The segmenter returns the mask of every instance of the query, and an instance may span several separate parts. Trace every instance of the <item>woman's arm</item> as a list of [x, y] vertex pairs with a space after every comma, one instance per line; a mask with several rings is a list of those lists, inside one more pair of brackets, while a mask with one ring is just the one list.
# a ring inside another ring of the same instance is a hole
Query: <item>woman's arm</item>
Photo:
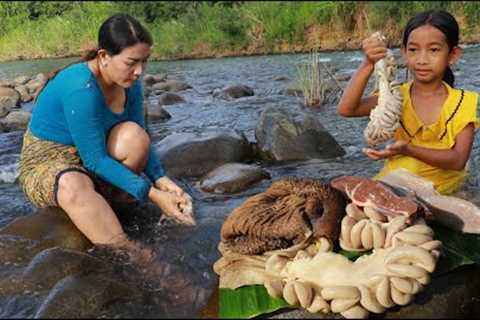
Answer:
[[[132, 86], [130, 93], [129, 110], [129, 115], [130, 119], [146, 130], [146, 127], [143, 103], [144, 105], [144, 100], [141, 83], [142, 82], [138, 81]], [[155, 152], [154, 148], [150, 144], [149, 151], [147, 161], [145, 167], [144, 172], [148, 177], [152, 183], [156, 183], [160, 179], [165, 176], [165, 170], [161, 162]]]
[[364, 149], [364, 152], [372, 159], [377, 160], [391, 157], [392, 156], [400, 154], [413, 157], [433, 166], [448, 170], [463, 170], [470, 156], [471, 151], [474, 139], [474, 127], [473, 123], [470, 123], [456, 136], [454, 148], [445, 150], [432, 149], [413, 145], [405, 141], [398, 141], [386, 147], [386, 149], [378, 151], [373, 149]]
[[103, 106], [100, 102], [102, 98], [99, 93], [92, 88], [81, 88], [65, 96], [62, 100], [66, 122], [74, 143], [82, 160], [83, 165], [97, 176], [127, 192], [139, 200], [146, 200], [151, 184], [150, 182], [135, 173], [109, 155], [107, 150], [105, 133], [103, 127], [104, 119], [100, 111]]

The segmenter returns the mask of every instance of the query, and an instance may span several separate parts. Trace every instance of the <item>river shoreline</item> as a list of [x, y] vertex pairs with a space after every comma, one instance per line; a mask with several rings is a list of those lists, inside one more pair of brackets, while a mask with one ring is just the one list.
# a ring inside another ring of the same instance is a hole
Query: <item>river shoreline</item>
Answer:
[[[344, 52], [360, 50], [362, 46], [353, 41], [356, 45], [346, 45], [334, 47], [316, 48], [310, 46], [308, 47], [301, 47], [293, 45], [286, 48], [282, 48], [277, 50], [265, 51], [248, 49], [233, 51], [229, 50], [202, 52], [196, 52], [186, 55], [180, 55], [173, 57], [156, 57], [154, 54], [149, 61], [156, 62], [166, 62], [181, 61], [225, 58], [248, 57], [273, 56], [291, 54], [306, 54], [315, 51], [319, 53]], [[38, 60], [54, 59], [81, 58], [81, 52], [60, 55], [34, 56], [29, 57], [21, 56], [10, 59], [0, 60], [0, 63], [8, 63], [29, 60], [33, 61]], [[480, 39], [474, 39], [476, 40], [466, 41], [461, 43], [460, 46], [472, 45], [476, 45], [480, 44]], [[390, 47], [392, 49], [397, 49], [401, 46], [397, 44]]]

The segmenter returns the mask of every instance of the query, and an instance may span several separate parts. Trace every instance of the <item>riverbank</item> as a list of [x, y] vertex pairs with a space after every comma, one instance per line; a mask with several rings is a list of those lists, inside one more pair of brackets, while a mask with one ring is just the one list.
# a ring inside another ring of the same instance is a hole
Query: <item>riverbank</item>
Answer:
[[[452, 13], [458, 21], [461, 29], [461, 43], [480, 43], [480, 26], [476, 23], [480, 17], [480, 3], [467, 1], [417, 2], [372, 1], [368, 2], [336, 1], [297, 2], [221, 1], [215, 3], [199, 2], [186, 2], [174, 5], [166, 2], [124, 3], [105, 2], [80, 2], [73, 4], [63, 3], [63, 11], [55, 13], [51, 3], [37, 3], [27, 6], [20, 3], [7, 2], [0, 5], [0, 62], [29, 59], [69, 57], [78, 56], [86, 50], [96, 46], [98, 28], [107, 17], [119, 12], [128, 13], [142, 21], [153, 36], [152, 59], [157, 61], [297, 53], [304, 53], [314, 50], [321, 52], [336, 50], [355, 50], [360, 48], [363, 40], [375, 31], [381, 31], [389, 41], [389, 47], [398, 46], [406, 22], [417, 12], [429, 9], [444, 9]], [[32, 6], [39, 10], [32, 10]]]
[[[230, 50], [225, 50], [203, 51], [199, 50], [189, 54], [184, 54], [172, 57], [164, 57], [153, 54], [149, 61], [171, 61], [209, 59], [233, 57], [244, 57], [267, 56], [271, 56], [287, 54], [303, 54], [312, 52], [314, 50], [320, 53], [326, 53], [340, 51], [353, 51], [361, 49], [361, 45], [354, 41], [352, 46], [352, 44], [332, 46], [308, 47], [292, 46], [286, 46], [277, 50], [272, 50], [266, 51], [262, 50], [248, 49], [234, 51]], [[64, 55], [58, 55], [34, 56], [30, 57], [20, 56], [7, 59], [0, 59], [0, 63], [4, 63], [27, 60], [59, 59], [74, 58], [80, 59], [82, 54], [80, 52]], [[461, 46], [474, 45], [480, 44], [480, 35], [479, 35], [460, 44]], [[401, 46], [397, 45], [390, 46], [390, 48], [398, 48]], [[359, 42], [362, 40], [356, 40]]]

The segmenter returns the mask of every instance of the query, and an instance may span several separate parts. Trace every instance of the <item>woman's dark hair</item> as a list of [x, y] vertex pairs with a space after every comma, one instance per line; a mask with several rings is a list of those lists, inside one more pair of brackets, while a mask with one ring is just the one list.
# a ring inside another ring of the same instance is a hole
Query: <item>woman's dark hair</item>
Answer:
[[121, 53], [124, 49], [139, 43], [144, 43], [151, 46], [153, 42], [152, 38], [148, 30], [142, 26], [140, 22], [131, 16], [126, 14], [114, 14], [104, 21], [100, 27], [98, 34], [98, 43], [97, 48], [89, 50], [83, 55], [79, 61], [75, 61], [52, 72], [47, 75], [47, 80], [42, 87], [38, 89], [35, 97], [35, 101], [41, 91], [51, 79], [52, 79], [62, 70], [73, 64], [86, 61], [90, 61], [96, 57], [100, 49], [105, 49], [108, 54], [112, 56]]
[[[417, 14], [407, 22], [403, 35], [403, 46], [406, 47], [410, 33], [419, 27], [426, 25], [430, 25], [438, 29], [445, 35], [447, 42], [450, 51], [459, 44], [459, 27], [455, 18], [449, 13], [443, 10], [428, 10]], [[455, 77], [450, 67], [448, 66], [443, 76], [443, 80], [452, 87], [454, 86]]]

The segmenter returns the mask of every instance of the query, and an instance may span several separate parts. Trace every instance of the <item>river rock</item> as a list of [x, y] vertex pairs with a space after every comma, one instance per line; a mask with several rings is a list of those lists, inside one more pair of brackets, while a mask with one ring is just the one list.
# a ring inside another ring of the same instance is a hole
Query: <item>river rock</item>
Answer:
[[144, 81], [145, 86], [151, 86], [157, 83], [166, 81], [167, 76], [164, 74], [154, 74], [156, 75], [150, 74], [145, 74], [143, 78], [143, 83]]
[[227, 163], [215, 169], [202, 178], [200, 182], [200, 187], [203, 191], [222, 194], [225, 193], [233, 193], [243, 191], [247, 189], [252, 185], [264, 179], [270, 179], [271, 177], [269, 173], [256, 165], [250, 165], [239, 163]]
[[60, 280], [67, 276], [84, 272], [96, 271], [99, 272], [113, 268], [105, 262], [88, 254], [79, 251], [57, 247], [52, 247], [39, 252], [30, 262], [23, 272], [22, 276], [25, 282], [27, 282], [42, 286], [44, 288], [50, 288]]
[[178, 133], [167, 136], [156, 145], [156, 152], [169, 175], [180, 177], [198, 177], [203, 175], [223, 164], [233, 162], [243, 162], [251, 157], [252, 151], [248, 141], [244, 135], [233, 130], [225, 130], [223, 131], [209, 131], [201, 133]]
[[30, 79], [30, 77], [26, 76], [19, 76], [15, 78], [14, 81], [17, 86], [19, 85], [23, 85], [27, 83]]
[[7, 80], [0, 80], [0, 87], [13, 88], [15, 87], [15, 83], [13, 81]]
[[132, 296], [133, 294], [127, 286], [119, 282], [109, 279], [103, 278], [97, 274], [89, 274], [85, 275], [77, 275], [69, 276], [58, 282], [51, 290], [49, 294], [39, 308], [34, 318], [87, 318], [93, 316], [102, 307], [115, 300], [128, 295]]
[[165, 92], [158, 96], [158, 105], [171, 105], [183, 102], [185, 102], [185, 101], [180, 95], [173, 93], [169, 92]]
[[27, 239], [35, 240], [42, 243], [43, 248], [53, 247], [57, 246], [69, 249], [84, 251], [92, 246], [91, 242], [78, 230], [67, 215], [62, 209], [53, 207], [37, 210], [35, 214], [19, 217], [1, 229], [0, 234], [21, 236]]
[[217, 93], [215, 95], [219, 96], [225, 99], [237, 99], [243, 97], [249, 96], [253, 96], [254, 94], [254, 90], [250, 87], [245, 85], [237, 84], [236, 85], [232, 85], [228, 86]]
[[342, 156], [346, 153], [344, 150], [326, 130], [320, 122], [314, 115], [299, 111], [295, 113], [285, 110], [269, 107], [261, 114], [256, 126], [255, 135], [260, 156], [265, 160], [274, 161], [320, 159]]
[[152, 104], [146, 101], [145, 100], [144, 105], [146, 118], [147, 122], [163, 120], [170, 119], [171, 115], [160, 105], [156, 104]]
[[19, 85], [14, 88], [20, 95], [21, 102], [27, 102], [31, 101], [33, 97], [32, 96], [29, 92], [28, 88], [24, 85]]
[[148, 87], [153, 85], [155, 82], [154, 78], [152, 74], [145, 74], [143, 77], [143, 81], [144, 87]]
[[44, 81], [35, 79], [34, 79], [30, 81], [24, 86], [27, 88], [29, 94], [33, 96], [36, 95], [37, 91], [44, 85]]
[[9, 130], [22, 129], [26, 129], [31, 118], [31, 113], [26, 111], [18, 110], [14, 110], [16, 111], [11, 111], [6, 117], [0, 120], [4, 128], [4, 129]]
[[176, 80], [168, 80], [159, 83], [155, 83], [152, 87], [153, 90], [162, 90], [172, 92], [177, 92], [192, 88], [188, 83], [182, 81]]
[[9, 113], [11, 109], [17, 106], [20, 100], [20, 95], [15, 89], [11, 88], [4, 87], [0, 87], [0, 117], [3, 117]]

